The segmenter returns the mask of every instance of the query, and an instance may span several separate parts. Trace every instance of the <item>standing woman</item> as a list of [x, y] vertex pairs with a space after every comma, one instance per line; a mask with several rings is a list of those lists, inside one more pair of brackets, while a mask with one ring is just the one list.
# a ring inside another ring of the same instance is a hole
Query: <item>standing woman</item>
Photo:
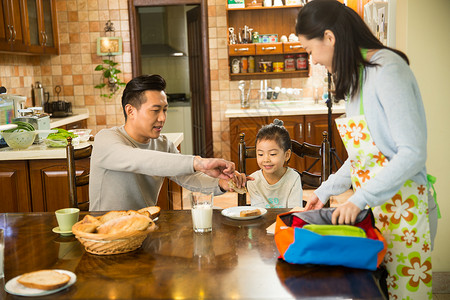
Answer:
[[[418, 85], [410, 68], [407, 56], [400, 51], [386, 47], [374, 36], [356, 12], [335, 0], [314, 0], [305, 5], [299, 12], [296, 29], [300, 41], [315, 63], [323, 64], [333, 76], [335, 87], [334, 94], [337, 99], [346, 99], [346, 117], [335, 121], [349, 156], [343, 166], [316, 190], [308, 200], [305, 210], [322, 208], [332, 195], [338, 195], [353, 186], [354, 194], [334, 211], [332, 218], [333, 224], [353, 224], [359, 212], [368, 205], [373, 209], [377, 226], [386, 238], [388, 249], [384, 262], [389, 274], [387, 280], [389, 299], [432, 299], [431, 245], [436, 229], [436, 204], [428, 191], [426, 167], [427, 133], [425, 113]], [[429, 217], [431, 221], [431, 235]]]

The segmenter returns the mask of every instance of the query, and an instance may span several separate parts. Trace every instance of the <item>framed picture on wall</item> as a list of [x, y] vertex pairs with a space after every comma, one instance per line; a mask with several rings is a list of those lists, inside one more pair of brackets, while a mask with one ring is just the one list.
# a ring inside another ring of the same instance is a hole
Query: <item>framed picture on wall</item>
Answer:
[[122, 38], [120, 37], [98, 37], [97, 40], [97, 55], [101, 56], [110, 55], [121, 55], [122, 53]]

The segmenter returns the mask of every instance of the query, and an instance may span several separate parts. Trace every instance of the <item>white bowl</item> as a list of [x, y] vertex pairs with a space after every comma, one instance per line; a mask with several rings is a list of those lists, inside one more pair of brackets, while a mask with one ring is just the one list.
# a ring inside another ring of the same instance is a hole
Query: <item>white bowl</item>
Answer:
[[5, 140], [9, 147], [13, 148], [14, 149], [26, 149], [34, 143], [35, 137], [37, 133], [34, 131], [23, 131], [19, 132], [1, 132], [1, 134]]
[[68, 131], [71, 132], [79, 136], [80, 142], [87, 142], [89, 139], [91, 135], [90, 136], [91, 129], [73, 129]]

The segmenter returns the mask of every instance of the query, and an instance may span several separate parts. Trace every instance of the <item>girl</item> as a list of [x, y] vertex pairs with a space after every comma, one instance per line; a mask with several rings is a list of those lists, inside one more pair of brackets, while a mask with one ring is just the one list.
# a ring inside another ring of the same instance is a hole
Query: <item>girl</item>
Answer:
[[272, 124], [267, 125], [260, 129], [256, 138], [256, 155], [258, 165], [261, 169], [250, 175], [255, 181], [247, 181], [247, 186], [251, 201], [252, 206], [267, 208], [288, 208], [300, 206], [302, 201], [302, 187], [300, 175], [294, 170], [286, 166], [291, 156], [291, 140], [288, 132], [284, 126], [282, 121], [275, 119]]
[[427, 131], [424, 109], [418, 85], [410, 68], [407, 56], [400, 51], [386, 47], [374, 36], [356, 12], [335, 0], [315, 0], [304, 6], [299, 12], [296, 29], [300, 41], [315, 63], [323, 64], [333, 76], [335, 84], [335, 95], [337, 99], [347, 98], [346, 118], [335, 120], [349, 157], [342, 167], [316, 190], [309, 199], [305, 209], [319, 209], [329, 200], [330, 196], [340, 194], [353, 185], [354, 194], [341, 206], [334, 211], [332, 218], [333, 224], [353, 224], [358, 213], [367, 205], [373, 208], [377, 226], [383, 234], [388, 244], [388, 251], [384, 259], [389, 275], [387, 279], [389, 299], [431, 299], [431, 243], [436, 229], [433, 225], [430, 236], [429, 218], [436, 220], [436, 204], [428, 195], [426, 166]]

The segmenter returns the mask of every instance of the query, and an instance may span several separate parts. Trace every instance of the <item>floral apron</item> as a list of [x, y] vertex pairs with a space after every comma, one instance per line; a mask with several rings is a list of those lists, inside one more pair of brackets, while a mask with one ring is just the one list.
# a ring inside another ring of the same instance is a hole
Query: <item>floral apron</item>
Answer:
[[[382, 205], [372, 208], [375, 217], [376, 225], [386, 239], [388, 247], [383, 263], [388, 271], [387, 285], [390, 299], [432, 299], [432, 283], [430, 235], [428, 216], [428, 203], [426, 186], [418, 184], [411, 180], [407, 180], [396, 194]], [[362, 96], [362, 79], [361, 81], [360, 104], [360, 116], [336, 119], [339, 132], [347, 151], [351, 164], [351, 178], [354, 191], [361, 188], [385, 166], [390, 162], [379, 150], [372, 139], [364, 114]]]

